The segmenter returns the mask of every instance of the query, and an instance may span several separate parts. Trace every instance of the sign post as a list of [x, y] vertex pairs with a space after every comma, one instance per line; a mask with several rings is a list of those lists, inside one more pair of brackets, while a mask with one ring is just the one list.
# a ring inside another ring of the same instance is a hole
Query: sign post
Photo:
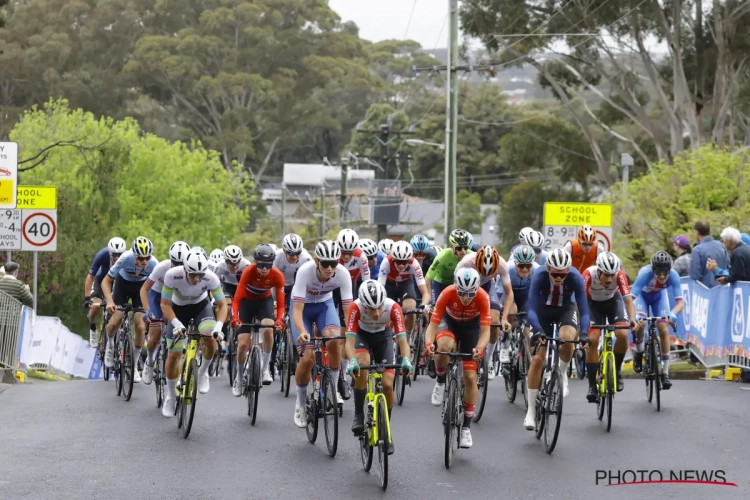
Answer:
[[546, 202], [544, 206], [544, 228], [545, 248], [551, 249], [563, 247], [567, 241], [576, 237], [578, 228], [586, 224], [590, 225], [596, 230], [598, 239], [606, 251], [611, 251], [612, 245], [612, 204], [561, 202]]

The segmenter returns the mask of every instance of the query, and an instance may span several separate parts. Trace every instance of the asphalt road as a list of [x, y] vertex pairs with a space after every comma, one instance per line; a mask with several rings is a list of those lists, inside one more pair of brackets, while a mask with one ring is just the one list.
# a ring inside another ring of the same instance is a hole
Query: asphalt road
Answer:
[[[14, 386], [0, 395], [0, 499], [204, 499], [298, 499], [429, 498], [588, 499], [677, 498], [681, 500], [750, 498], [750, 393], [729, 382], [676, 381], [671, 391], [664, 393], [662, 411], [658, 414], [647, 402], [640, 380], [627, 380], [625, 392], [617, 396], [612, 433], [608, 434], [594, 415], [595, 405], [586, 403], [584, 382], [571, 380], [571, 396], [566, 399], [560, 440], [553, 455], [546, 455], [541, 442], [522, 427], [523, 407], [506, 401], [501, 377], [490, 383], [490, 395], [482, 422], [473, 425], [474, 448], [457, 452], [452, 469], [444, 469], [442, 430], [439, 411], [428, 400], [434, 382], [426, 377], [414, 383], [402, 407], [393, 411], [393, 428], [396, 452], [391, 458], [389, 490], [384, 494], [377, 483], [377, 457], [371, 473], [362, 472], [357, 443], [349, 431], [352, 415], [351, 401], [346, 403], [337, 457], [327, 457], [322, 424], [317, 444], [308, 444], [304, 430], [293, 426], [293, 398], [283, 399], [277, 383], [262, 390], [256, 427], [249, 425], [244, 398], [233, 398], [226, 377], [212, 380], [211, 392], [200, 397], [192, 432], [186, 441], [177, 429], [175, 418], [165, 419], [156, 407], [154, 386], [137, 385], [130, 403], [116, 397], [112, 381], [44, 382]], [[628, 469], [643, 470], [724, 470], [727, 481], [738, 483], [738, 487], [694, 484], [634, 485], [611, 487], [596, 484], [596, 470], [624, 471]]]

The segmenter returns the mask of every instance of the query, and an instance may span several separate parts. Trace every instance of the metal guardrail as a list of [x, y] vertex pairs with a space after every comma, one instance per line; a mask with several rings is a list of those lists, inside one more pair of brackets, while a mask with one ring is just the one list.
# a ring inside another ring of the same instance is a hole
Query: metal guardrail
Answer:
[[17, 362], [18, 350], [18, 344], [20, 336], [20, 323], [23, 304], [4, 292], [0, 291], [0, 368], [14, 368]]

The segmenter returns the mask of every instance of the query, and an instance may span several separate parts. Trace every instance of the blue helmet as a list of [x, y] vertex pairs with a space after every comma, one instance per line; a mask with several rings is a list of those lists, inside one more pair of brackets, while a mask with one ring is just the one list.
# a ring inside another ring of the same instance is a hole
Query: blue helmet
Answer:
[[425, 253], [430, 249], [430, 244], [428, 240], [424, 235], [418, 234], [413, 237], [410, 241], [413, 251], [417, 253]]

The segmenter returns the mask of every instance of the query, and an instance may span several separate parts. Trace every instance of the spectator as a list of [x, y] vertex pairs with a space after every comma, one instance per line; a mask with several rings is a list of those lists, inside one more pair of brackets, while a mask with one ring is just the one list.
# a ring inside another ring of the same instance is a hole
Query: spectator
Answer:
[[713, 288], [719, 284], [713, 273], [706, 266], [709, 258], [715, 261], [718, 267], [723, 268], [727, 268], [729, 264], [728, 252], [724, 246], [710, 236], [710, 226], [708, 222], [704, 221], [697, 221], [694, 226], [696, 238], [699, 242], [694, 248], [692, 254], [689, 271], [689, 276], [694, 280], [703, 284], [709, 288]]
[[721, 236], [723, 242], [726, 248], [731, 251], [730, 268], [727, 273], [722, 273], [717, 264], [714, 260], [709, 258], [707, 264], [707, 268], [717, 274], [724, 274], [717, 277], [718, 282], [722, 284], [727, 283], [733, 283], [737, 281], [750, 281], [750, 246], [742, 241], [740, 232], [736, 229], [731, 227], [727, 227], [722, 231]]
[[4, 267], [5, 275], [0, 280], [0, 290], [29, 307], [33, 307], [33, 298], [29, 290], [29, 287], [17, 279], [19, 264], [12, 262], [7, 262]]
[[749, 235], [746, 233], [741, 233], [741, 241], [746, 244], [750, 245], [750, 235]]
[[675, 260], [673, 264], [673, 269], [678, 272], [680, 277], [684, 277], [689, 276], [689, 270], [691, 258], [691, 247], [689, 237], [686, 235], [682, 234], [672, 239], [674, 251], [678, 257]]

